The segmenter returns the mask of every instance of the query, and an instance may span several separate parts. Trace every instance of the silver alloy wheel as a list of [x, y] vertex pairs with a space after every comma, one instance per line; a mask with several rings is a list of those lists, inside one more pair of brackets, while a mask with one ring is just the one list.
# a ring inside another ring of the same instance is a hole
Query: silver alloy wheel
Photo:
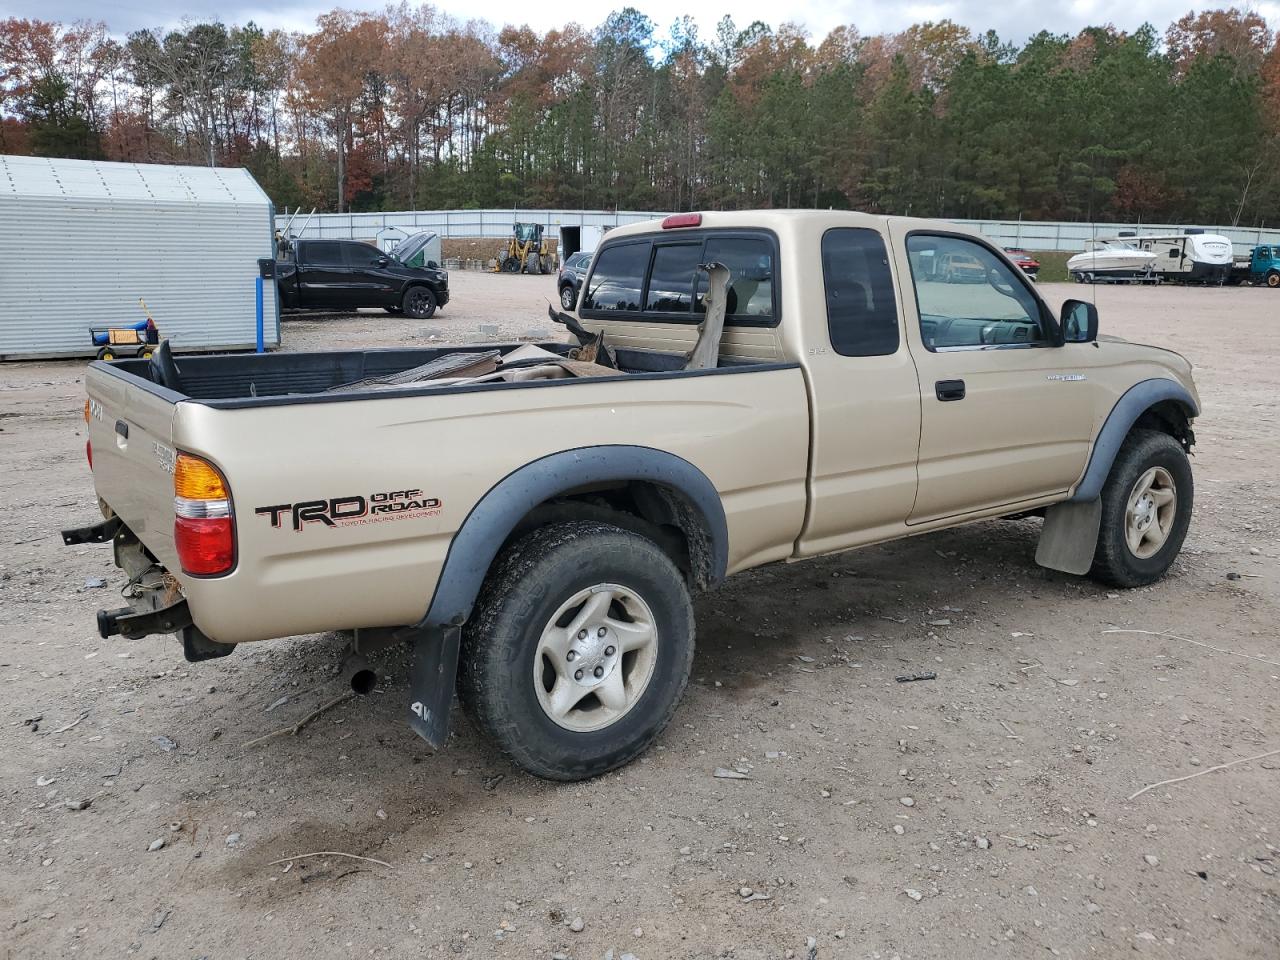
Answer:
[[574, 288], [567, 284], [562, 288], [560, 297], [562, 306], [565, 310], [572, 310], [576, 300], [576, 294]]
[[1169, 471], [1157, 465], [1148, 469], [1140, 476], [1131, 491], [1127, 502], [1125, 516], [1125, 538], [1129, 551], [1138, 559], [1147, 559], [1155, 555], [1164, 545], [1173, 527], [1177, 508], [1176, 486]]
[[651, 680], [657, 660], [659, 638], [654, 618], [647, 604], [633, 590], [614, 583], [602, 583], [580, 591], [562, 604], [543, 630], [534, 657], [532, 681], [540, 704], [548, 717], [561, 727], [577, 732], [597, 731], [619, 720], [638, 702]]

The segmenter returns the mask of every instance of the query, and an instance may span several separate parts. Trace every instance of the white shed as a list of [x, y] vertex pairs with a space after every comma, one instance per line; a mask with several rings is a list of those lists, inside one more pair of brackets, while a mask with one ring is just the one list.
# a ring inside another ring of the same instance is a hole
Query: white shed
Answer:
[[[246, 169], [65, 160], [0, 155], [0, 359], [95, 354], [89, 329], [131, 325], [146, 319], [138, 300], [143, 298], [161, 333], [180, 351], [249, 348], [256, 344], [256, 281], [259, 259], [274, 256], [272, 203]], [[264, 281], [264, 340], [268, 346], [279, 345], [280, 329], [274, 282]]]

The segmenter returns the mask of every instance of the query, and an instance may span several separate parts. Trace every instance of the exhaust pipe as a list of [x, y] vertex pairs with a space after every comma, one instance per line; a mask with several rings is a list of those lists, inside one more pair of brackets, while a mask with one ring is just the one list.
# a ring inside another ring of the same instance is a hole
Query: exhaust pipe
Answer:
[[341, 675], [355, 693], [363, 696], [372, 693], [377, 686], [380, 678], [377, 672], [369, 662], [361, 655], [352, 653], [343, 660], [340, 669]]

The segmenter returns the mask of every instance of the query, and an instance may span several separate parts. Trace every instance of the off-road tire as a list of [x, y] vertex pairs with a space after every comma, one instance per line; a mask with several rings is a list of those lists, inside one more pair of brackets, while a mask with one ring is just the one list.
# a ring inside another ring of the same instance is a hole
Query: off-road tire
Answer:
[[[608, 524], [589, 521], [574, 521], [538, 528], [509, 547], [493, 565], [471, 618], [463, 632], [458, 681], [459, 700], [470, 717], [519, 767], [536, 776], [557, 781], [575, 781], [594, 777], [626, 764], [645, 750], [669, 722], [687, 685], [694, 653], [694, 618], [685, 579], [670, 558], [650, 539]], [[533, 680], [536, 650], [544, 629], [561, 605], [577, 592], [598, 583], [618, 583], [645, 601], [657, 627], [657, 656], [651, 677], [632, 707], [607, 727], [579, 733], [557, 724], [541, 707]]]
[[[1188, 529], [1192, 513], [1194, 495], [1193, 478], [1187, 454], [1176, 438], [1160, 431], [1136, 429], [1128, 435], [1117, 456], [1101, 492], [1102, 512], [1098, 540], [1090, 576], [1108, 585], [1129, 588], [1150, 584], [1163, 577], [1179, 553]], [[1176, 491], [1175, 511], [1171, 529], [1164, 543], [1156, 553], [1147, 558], [1140, 558], [1130, 550], [1126, 540], [1127, 507], [1130, 494], [1139, 478], [1152, 467], [1163, 467], [1173, 478]]]
[[429, 288], [421, 286], [416, 286], [408, 289], [403, 296], [402, 305], [403, 314], [412, 319], [430, 319], [434, 314], [437, 308], [437, 301], [434, 292]]

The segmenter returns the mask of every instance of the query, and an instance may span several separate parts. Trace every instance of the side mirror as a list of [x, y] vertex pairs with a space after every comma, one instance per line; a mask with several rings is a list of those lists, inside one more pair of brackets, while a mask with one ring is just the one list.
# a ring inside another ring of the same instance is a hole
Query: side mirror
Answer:
[[1061, 325], [1065, 342], [1074, 343], [1087, 343], [1096, 341], [1099, 325], [1098, 313], [1095, 304], [1072, 299], [1064, 302], [1061, 313]]
[[426, 267], [433, 269], [437, 269], [440, 265], [434, 260], [430, 260], [426, 262]]

